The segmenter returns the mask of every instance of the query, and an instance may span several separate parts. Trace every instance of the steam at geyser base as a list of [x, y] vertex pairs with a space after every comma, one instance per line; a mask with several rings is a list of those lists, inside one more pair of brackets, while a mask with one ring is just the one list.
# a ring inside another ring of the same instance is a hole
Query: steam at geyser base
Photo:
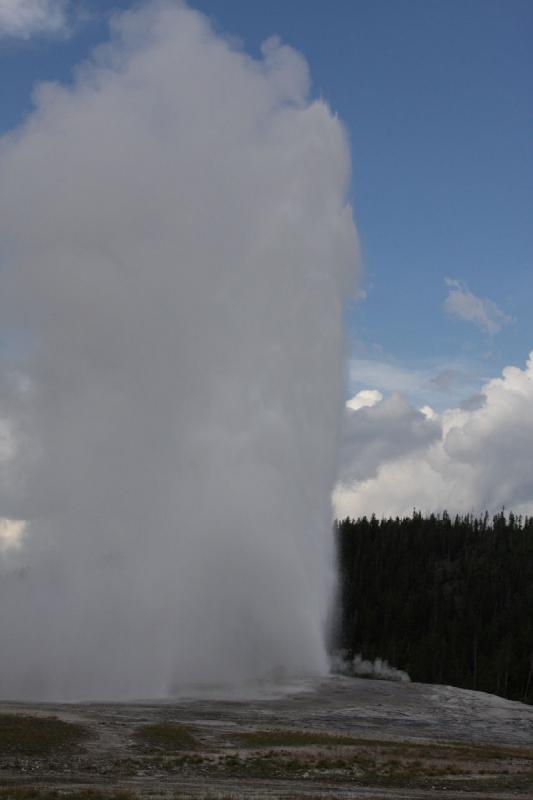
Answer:
[[345, 196], [350, 166], [344, 129], [323, 102], [310, 100], [307, 64], [297, 52], [273, 39], [266, 42], [257, 61], [213, 31], [204, 17], [181, 4], [158, 2], [113, 18], [110, 41], [78, 69], [73, 86], [41, 85], [35, 92], [35, 109], [23, 126], [0, 141], [0, 312], [6, 345], [1, 365], [0, 510], [4, 534], [0, 578], [0, 697], [43, 699], [161, 697], [192, 681], [237, 685], [281, 671], [287, 676], [327, 671], [324, 631], [333, 588], [330, 492], [335, 479], [337, 429], [342, 407], [342, 303], [352, 288], [357, 258], [356, 232]]

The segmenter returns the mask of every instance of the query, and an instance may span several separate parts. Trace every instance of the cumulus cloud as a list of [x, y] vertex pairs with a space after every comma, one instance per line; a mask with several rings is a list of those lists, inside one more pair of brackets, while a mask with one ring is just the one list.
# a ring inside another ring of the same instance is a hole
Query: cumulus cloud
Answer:
[[513, 318], [506, 314], [491, 300], [479, 297], [472, 293], [464, 283], [454, 279], [446, 279], [445, 282], [449, 289], [447, 296], [444, 302], [444, 309], [451, 316], [472, 323], [485, 332], [491, 334], [496, 334], [507, 324], [511, 323]]
[[19, 568], [0, 581], [1, 695], [46, 698], [160, 696], [190, 681], [246, 681], [282, 668], [286, 673], [327, 670], [324, 630], [333, 583], [330, 496], [336, 473], [336, 443], [342, 400], [342, 305], [357, 270], [357, 237], [346, 195], [351, 163], [343, 127], [324, 102], [310, 100], [308, 67], [301, 54], [273, 39], [256, 61], [213, 32], [206, 18], [177, 2], [156, 2], [114, 18], [111, 42], [99, 48], [71, 87], [45, 84], [36, 91], [36, 110], [24, 127], [0, 142], [0, 319], [6, 331], [23, 331], [25, 346], [15, 367], [0, 369], [0, 409], [16, 439], [16, 453], [0, 486], [0, 512], [5, 519], [27, 521]]
[[374, 395], [372, 404], [361, 405], [357, 408], [349, 407], [345, 416], [344, 433], [342, 438], [340, 482], [348, 487], [355, 481], [371, 478], [383, 461], [395, 459], [419, 449], [426, 447], [438, 437], [439, 426], [420, 411], [413, 408], [397, 393], [385, 399], [377, 399]]
[[[348, 416], [343, 479], [334, 491], [336, 516], [383, 515], [409, 514], [414, 507], [423, 511], [480, 512], [487, 509], [493, 513], [504, 506], [520, 513], [533, 514], [533, 353], [524, 368], [507, 367], [501, 376], [486, 383], [478, 396], [462, 407], [450, 409], [439, 415], [424, 413], [428, 427], [421, 425], [415, 409], [406, 405], [402, 409], [397, 399], [388, 409], [386, 399], [370, 409], [364, 407]], [[370, 417], [379, 413], [382, 418], [379, 426]]]
[[0, 36], [26, 39], [36, 34], [65, 32], [67, 28], [67, 8], [70, 0], [0, 0]]

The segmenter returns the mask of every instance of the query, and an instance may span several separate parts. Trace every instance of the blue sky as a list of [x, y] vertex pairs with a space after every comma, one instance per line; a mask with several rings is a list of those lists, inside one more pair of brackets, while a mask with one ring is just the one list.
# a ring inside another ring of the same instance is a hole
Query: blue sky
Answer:
[[[530, 303], [533, 295], [533, 102], [533, 5], [526, 0], [364, 0], [336, 0], [332, 3], [303, 0], [256, 2], [245, 0], [195, 0], [189, 4], [213, 17], [217, 28], [239, 38], [253, 56], [263, 40], [274, 33], [302, 52], [310, 64], [315, 94], [325, 97], [347, 126], [353, 159], [352, 199], [363, 251], [366, 298], [346, 310], [352, 364], [349, 393], [365, 387], [402, 391], [410, 400], [443, 408], [474, 394], [485, 379], [497, 375], [506, 364], [523, 365], [533, 344]], [[88, 2], [71, 22], [69, 34], [0, 38], [1, 130], [5, 132], [20, 123], [30, 110], [32, 86], [40, 80], [70, 81], [73, 68], [107, 35], [106, 17], [111, 9], [136, 5], [125, 0], [114, 2]], [[457, 302], [443, 309], [447, 295], [455, 289]], [[483, 316], [501, 312], [497, 323], [491, 324]], [[446, 286], [447, 277], [460, 283]]]

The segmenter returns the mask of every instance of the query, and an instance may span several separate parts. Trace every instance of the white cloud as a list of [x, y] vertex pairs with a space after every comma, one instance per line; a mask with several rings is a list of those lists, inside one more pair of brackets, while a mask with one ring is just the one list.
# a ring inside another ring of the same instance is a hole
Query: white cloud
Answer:
[[346, 407], [351, 410], [355, 411], [365, 407], [370, 407], [381, 401], [383, 397], [382, 393], [377, 390], [361, 390], [353, 397], [346, 402]]
[[437, 412], [429, 405], [423, 405], [419, 410], [427, 419], [432, 420], [437, 420], [438, 416]]
[[67, 29], [67, 7], [70, 0], [0, 0], [0, 36], [11, 37], [26, 39], [36, 34], [47, 33], [64, 33]]
[[485, 332], [491, 334], [497, 333], [507, 324], [513, 321], [511, 317], [506, 314], [491, 300], [479, 297], [472, 293], [464, 283], [454, 279], [446, 279], [445, 283], [449, 288], [448, 294], [444, 302], [444, 309], [451, 316], [472, 323]]
[[[479, 512], [484, 510], [495, 511], [503, 506], [521, 513], [533, 514], [533, 352], [525, 369], [506, 367], [501, 377], [485, 383], [476, 401], [459, 408], [449, 409], [439, 415], [422, 408], [432, 432], [416, 422], [416, 411], [412, 408], [399, 409], [398, 405], [387, 406], [386, 400], [372, 408], [351, 412], [356, 421], [348, 424], [342, 480], [335, 490], [334, 499], [337, 516], [407, 514], [415, 507], [424, 511]], [[381, 412], [380, 424], [369, 416]], [[354, 479], [348, 486], [345, 477], [351, 474]]]

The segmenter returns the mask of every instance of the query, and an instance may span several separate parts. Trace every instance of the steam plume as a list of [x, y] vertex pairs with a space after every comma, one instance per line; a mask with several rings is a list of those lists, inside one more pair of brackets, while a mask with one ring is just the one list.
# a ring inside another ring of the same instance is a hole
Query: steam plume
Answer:
[[320, 672], [327, 666], [322, 636], [331, 588], [330, 493], [335, 477], [335, 446], [341, 407], [342, 300], [352, 283], [357, 245], [351, 211], [344, 201], [350, 161], [342, 127], [323, 102], [310, 101], [307, 65], [299, 54], [274, 39], [265, 43], [261, 59], [254, 60], [213, 32], [206, 18], [182, 5], [159, 2], [114, 18], [111, 40], [80, 68], [74, 86], [40, 85], [32, 117], [0, 143], [0, 316], [8, 344], [1, 372], [0, 414], [13, 445], [2, 451], [0, 517], [25, 521], [23, 547], [5, 553], [0, 582], [0, 696], [51, 698], [158, 696], [191, 681], [242, 682], [272, 673]]

